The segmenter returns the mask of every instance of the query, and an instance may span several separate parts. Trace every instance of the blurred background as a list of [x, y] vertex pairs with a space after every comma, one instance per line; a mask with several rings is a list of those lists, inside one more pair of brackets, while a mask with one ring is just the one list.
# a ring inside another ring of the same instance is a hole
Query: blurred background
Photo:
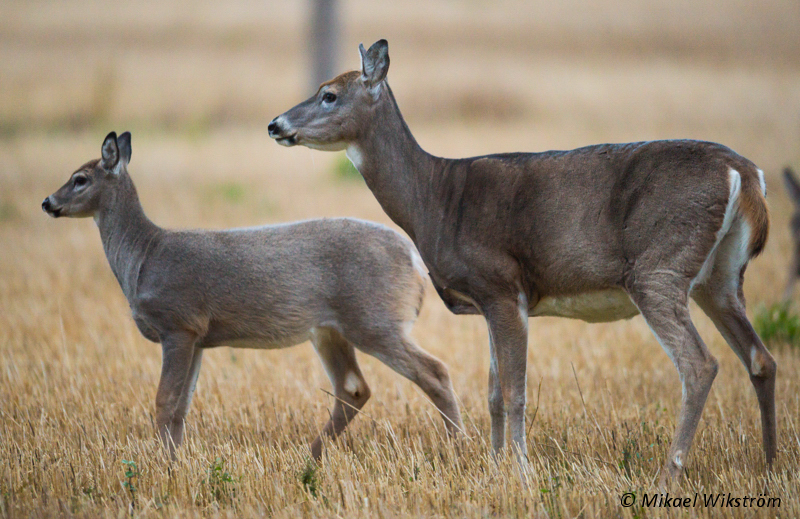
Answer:
[[[83, 0], [69, 1], [5, 1], [0, 9], [0, 138], [6, 141], [44, 134], [68, 135], [132, 128], [135, 138], [214, 140], [222, 133], [244, 129], [260, 133], [271, 118], [313, 93], [319, 78], [313, 67], [314, 41], [331, 36], [333, 43], [320, 45], [329, 71], [336, 73], [359, 66], [357, 44], [388, 38], [392, 63], [389, 79], [411, 128], [431, 152], [447, 155], [573, 147], [596, 142], [688, 137], [722, 141], [769, 169], [797, 159], [800, 142], [800, 3], [795, 0], [645, 0], [565, 1], [553, 2], [466, 0], [390, 2], [360, 0], [238, 1], [148, 1], [113, 4]], [[335, 24], [314, 25], [314, 7], [327, 4]], [[279, 150], [266, 141], [252, 152], [297, 155], [301, 152]]]

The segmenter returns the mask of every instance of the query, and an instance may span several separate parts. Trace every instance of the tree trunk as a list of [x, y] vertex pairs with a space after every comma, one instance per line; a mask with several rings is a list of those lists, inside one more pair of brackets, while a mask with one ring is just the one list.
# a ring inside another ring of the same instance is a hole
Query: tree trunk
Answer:
[[337, 71], [338, 41], [339, 35], [338, 4], [337, 0], [312, 0], [311, 45], [311, 62], [312, 66], [311, 77], [312, 89], [316, 90], [320, 84], [332, 78]]

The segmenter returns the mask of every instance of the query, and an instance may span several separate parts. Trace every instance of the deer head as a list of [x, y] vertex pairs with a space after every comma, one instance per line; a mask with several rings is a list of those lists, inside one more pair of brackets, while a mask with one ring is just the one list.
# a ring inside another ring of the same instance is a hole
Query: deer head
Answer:
[[105, 138], [101, 148], [101, 158], [90, 161], [82, 166], [71, 175], [69, 180], [56, 192], [44, 199], [42, 209], [52, 217], [93, 217], [100, 207], [103, 199], [110, 192], [114, 191], [119, 183], [120, 175], [125, 172], [131, 156], [131, 135], [128, 131], [117, 137], [116, 132], [111, 132]]
[[344, 73], [321, 85], [315, 95], [274, 119], [268, 125], [269, 135], [280, 144], [286, 146], [302, 145], [312, 148], [327, 151], [344, 150], [366, 130], [371, 108], [377, 103], [386, 87], [385, 81], [389, 66], [388, 45], [387, 40], [380, 40], [365, 51], [363, 44], [359, 46], [361, 61], [361, 71], [352, 71]]

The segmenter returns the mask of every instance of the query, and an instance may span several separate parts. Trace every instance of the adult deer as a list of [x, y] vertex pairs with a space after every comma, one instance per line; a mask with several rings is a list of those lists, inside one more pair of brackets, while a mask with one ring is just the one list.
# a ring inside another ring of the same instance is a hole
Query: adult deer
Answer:
[[788, 302], [791, 300], [796, 282], [800, 277], [800, 186], [791, 168], [788, 167], [784, 169], [784, 178], [786, 189], [794, 206], [794, 212], [790, 222], [790, 227], [792, 238], [793, 247], [792, 260], [790, 266], [788, 278], [784, 294], [784, 301]]
[[692, 324], [687, 302], [691, 295], [709, 316], [746, 367], [759, 400], [765, 456], [770, 465], [777, 454], [774, 397], [776, 364], [747, 320], [741, 284], [748, 261], [760, 253], [767, 240], [768, 220], [763, 173], [746, 159], [718, 144], [687, 140], [595, 145], [570, 151], [501, 154], [449, 160], [428, 154], [418, 145], [404, 121], [386, 79], [389, 66], [388, 43], [381, 39], [366, 51], [360, 46], [361, 70], [345, 73], [322, 85], [314, 96], [274, 119], [268, 126], [270, 136], [285, 146], [301, 145], [322, 150], [345, 150], [388, 215], [407, 232], [417, 246], [441, 298], [454, 313], [481, 313], [487, 321], [490, 338], [489, 406], [494, 450], [504, 447], [506, 419], [514, 448], [524, 462], [528, 316], [551, 315], [600, 322], [629, 318], [641, 313], [679, 372], [683, 392], [677, 428], [662, 478], [675, 478], [681, 472], [718, 366]]
[[161, 377], [156, 397], [158, 433], [173, 456], [183, 437], [184, 422], [197, 381], [204, 348], [223, 346], [270, 349], [287, 347], [311, 340], [332, 383], [337, 400], [329, 421], [310, 447], [314, 458], [320, 458], [324, 436], [336, 437], [370, 398], [370, 390], [357, 364], [354, 348], [374, 356], [421, 387], [443, 415], [450, 433], [463, 428], [446, 365], [419, 348], [408, 334], [420, 308], [425, 286], [425, 272], [414, 245], [394, 231], [378, 224], [350, 219], [327, 219], [223, 231], [175, 231], [159, 228], [145, 216], [127, 168], [131, 155], [131, 136], [126, 132], [118, 137], [112, 132], [104, 139], [101, 158], [82, 165], [58, 191], [44, 200], [42, 207], [50, 216], [95, 217], [108, 261], [130, 305], [135, 323], [146, 338], [162, 344], [163, 358]]

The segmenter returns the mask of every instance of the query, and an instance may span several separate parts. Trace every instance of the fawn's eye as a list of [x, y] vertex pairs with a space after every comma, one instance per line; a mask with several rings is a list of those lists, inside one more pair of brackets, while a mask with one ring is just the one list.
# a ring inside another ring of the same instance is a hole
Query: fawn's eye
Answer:
[[80, 187], [85, 186], [88, 182], [88, 178], [85, 176], [81, 175], [74, 177], [74, 183], [75, 187]]
[[329, 104], [335, 102], [337, 98], [337, 96], [331, 92], [325, 92], [322, 97], [322, 101]]

